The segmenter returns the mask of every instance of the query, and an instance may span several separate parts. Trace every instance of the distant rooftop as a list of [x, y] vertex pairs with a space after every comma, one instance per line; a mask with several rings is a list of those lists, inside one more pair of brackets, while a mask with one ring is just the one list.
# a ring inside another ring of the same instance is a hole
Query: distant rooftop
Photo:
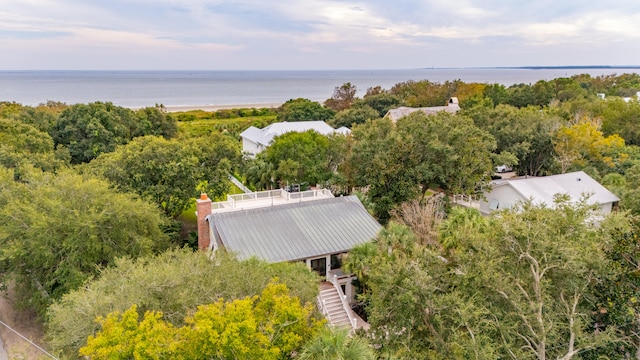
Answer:
[[561, 194], [568, 195], [573, 202], [579, 201], [583, 196], [588, 195], [587, 204], [601, 204], [619, 201], [619, 198], [584, 172], [582, 171], [575, 172], [541, 177], [516, 178], [505, 180], [493, 180], [492, 184], [494, 188], [502, 186], [509, 185], [522, 195], [524, 199], [532, 199], [534, 203], [540, 203], [550, 206], [554, 203], [554, 198], [556, 194]]
[[240, 136], [260, 145], [269, 146], [274, 137], [290, 132], [303, 132], [313, 130], [323, 135], [329, 135], [334, 133], [347, 134], [351, 131], [344, 127], [337, 129], [335, 129], [323, 121], [300, 121], [296, 122], [281, 122], [273, 123], [261, 129], [251, 126], [240, 134]]
[[457, 113], [460, 109], [457, 97], [451, 97], [445, 106], [425, 107], [418, 108], [408, 107], [401, 107], [389, 110], [385, 116], [389, 118], [394, 122], [401, 118], [409, 115], [412, 113], [420, 111], [428, 115], [432, 115], [442, 111], [450, 113]]

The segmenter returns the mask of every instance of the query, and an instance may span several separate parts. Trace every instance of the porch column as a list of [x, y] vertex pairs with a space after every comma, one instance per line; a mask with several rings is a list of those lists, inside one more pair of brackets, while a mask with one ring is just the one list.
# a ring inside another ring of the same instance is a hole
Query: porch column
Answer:
[[329, 255], [325, 257], [326, 273], [326, 275], [325, 276], [327, 281], [332, 281], [330, 273], [331, 267], [331, 255]]

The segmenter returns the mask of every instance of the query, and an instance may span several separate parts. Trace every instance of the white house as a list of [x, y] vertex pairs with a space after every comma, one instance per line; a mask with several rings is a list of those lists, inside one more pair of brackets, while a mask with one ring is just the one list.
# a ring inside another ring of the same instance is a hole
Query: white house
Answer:
[[267, 148], [276, 136], [291, 132], [303, 132], [313, 130], [323, 135], [329, 135], [335, 133], [346, 134], [351, 133], [349, 129], [345, 127], [335, 129], [323, 121], [301, 121], [299, 122], [279, 122], [271, 124], [262, 129], [251, 126], [240, 134], [243, 145], [243, 152], [254, 156]]
[[597, 204], [602, 214], [609, 214], [620, 199], [584, 172], [580, 171], [570, 173], [541, 177], [534, 177], [494, 180], [491, 185], [491, 190], [485, 193], [479, 204], [479, 210], [485, 215], [497, 210], [512, 208], [517, 202], [524, 202], [530, 200], [535, 204], [543, 204], [549, 207], [553, 207], [555, 194], [568, 195], [571, 202], [577, 202], [588, 195], [587, 204]]
[[417, 108], [407, 107], [401, 107], [394, 109], [389, 110], [385, 116], [385, 118], [389, 118], [395, 123], [399, 119], [408, 115], [414, 112], [420, 111], [428, 115], [436, 114], [439, 112], [444, 111], [450, 113], [457, 113], [460, 109], [457, 97], [451, 97], [447, 102], [446, 106], [426, 107]]

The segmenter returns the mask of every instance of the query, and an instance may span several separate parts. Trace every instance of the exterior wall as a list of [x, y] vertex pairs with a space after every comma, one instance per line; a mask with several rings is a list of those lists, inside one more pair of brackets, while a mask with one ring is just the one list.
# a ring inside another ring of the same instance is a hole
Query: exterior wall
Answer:
[[[351, 305], [355, 304], [355, 288], [352, 284], [352, 282], [356, 277], [352, 275], [350, 276], [342, 276], [337, 279], [338, 285], [344, 285], [345, 287], [344, 295], [346, 296], [347, 302]], [[325, 258], [326, 264], [326, 275], [324, 280], [328, 282], [333, 282], [333, 275], [329, 272], [332, 270], [336, 270], [331, 268], [331, 255], [325, 255], [327, 256], [314, 257], [305, 259], [305, 262], [308, 268], [311, 270], [311, 261], [318, 259]]]
[[253, 155], [255, 155], [265, 149], [260, 145], [253, 142], [243, 137], [242, 142], [243, 148], [243, 152], [249, 153]]
[[[513, 207], [517, 202], [525, 200], [517, 193], [514, 189], [507, 185], [502, 185], [504, 186], [495, 187], [491, 192], [484, 194], [486, 199], [480, 199], [480, 209], [481, 213], [487, 214], [493, 211]], [[491, 209], [492, 201], [494, 199], [498, 201], [497, 209]]]
[[605, 215], [611, 213], [613, 206], [613, 205], [610, 201], [609, 203], [605, 203], [600, 205], [600, 210], [603, 215]]

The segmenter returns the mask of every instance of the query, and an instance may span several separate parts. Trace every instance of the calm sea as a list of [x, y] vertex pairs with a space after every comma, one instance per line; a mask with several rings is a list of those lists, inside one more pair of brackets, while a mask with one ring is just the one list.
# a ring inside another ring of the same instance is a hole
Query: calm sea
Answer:
[[0, 101], [12, 101], [25, 105], [33, 106], [52, 100], [70, 104], [109, 101], [123, 107], [142, 107], [163, 104], [167, 106], [184, 106], [258, 104], [282, 103], [293, 98], [305, 98], [316, 101], [323, 101], [332, 96], [335, 87], [350, 82], [358, 88], [357, 96], [363, 96], [368, 87], [379, 86], [387, 90], [399, 82], [426, 80], [437, 82], [460, 79], [465, 82], [497, 83], [507, 86], [519, 83], [534, 83], [539, 80], [545, 80], [585, 73], [595, 76], [639, 72], [639, 68], [627, 69], [518, 69], [484, 68], [480, 69], [465, 68], [461, 69], [365, 70], [321, 71], [0, 71]]

